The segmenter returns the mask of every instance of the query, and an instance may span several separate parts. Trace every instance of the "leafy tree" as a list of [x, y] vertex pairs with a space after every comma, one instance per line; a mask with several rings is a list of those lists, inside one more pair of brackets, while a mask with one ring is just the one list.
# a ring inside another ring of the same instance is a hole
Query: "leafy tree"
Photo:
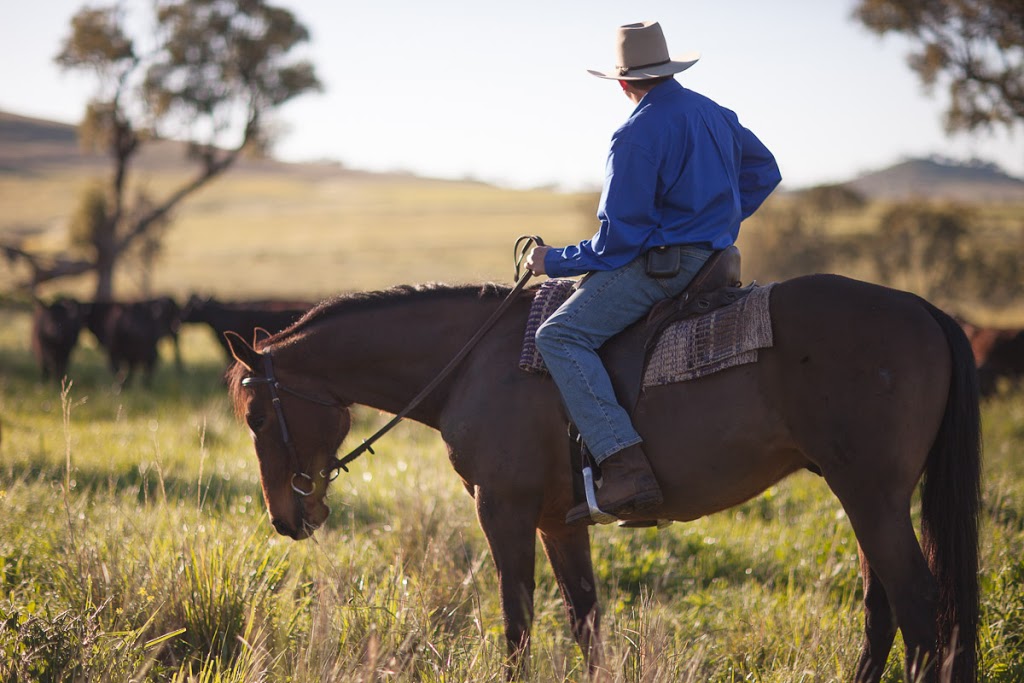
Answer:
[[[202, 186], [231, 167], [243, 152], [263, 153], [272, 140], [269, 116], [276, 108], [297, 96], [322, 88], [311, 63], [289, 60], [289, 52], [309, 38], [308, 30], [288, 11], [261, 0], [158, 0], [155, 4], [156, 41], [152, 49], [144, 50], [127, 32], [125, 15], [120, 6], [83, 8], [72, 19], [70, 32], [55, 60], [62, 68], [91, 72], [98, 86], [79, 127], [80, 143], [110, 156], [113, 168], [100, 199], [88, 189], [73, 233], [74, 250], [53, 258], [5, 246], [9, 258], [27, 261], [32, 271], [30, 286], [65, 276], [96, 272], [96, 299], [112, 298], [114, 269], [132, 247], [144, 255], [154, 253], [154, 243], [173, 208]], [[127, 185], [132, 161], [145, 144], [164, 138], [185, 139], [194, 173], [165, 197], [128, 196]]]
[[933, 86], [942, 79], [948, 80], [951, 103], [946, 115], [946, 127], [951, 131], [1005, 126], [1011, 128], [1024, 121], [1024, 3], [1020, 0], [859, 0], [853, 17], [878, 34], [893, 32], [904, 34], [917, 46], [907, 60], [926, 86]]

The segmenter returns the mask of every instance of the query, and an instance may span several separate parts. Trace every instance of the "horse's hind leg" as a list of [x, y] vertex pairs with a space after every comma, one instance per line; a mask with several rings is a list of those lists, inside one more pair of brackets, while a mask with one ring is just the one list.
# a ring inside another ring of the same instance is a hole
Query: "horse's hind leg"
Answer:
[[566, 606], [572, 632], [587, 664], [589, 673], [594, 674], [601, 663], [600, 638], [600, 616], [590, 548], [589, 529], [584, 526], [552, 532], [541, 531], [541, 540]]
[[855, 678], [857, 683], [877, 683], [881, 680], [896, 631], [896, 623], [883, 585], [877, 574], [872, 570], [863, 551], [859, 546], [860, 563], [863, 581], [865, 616], [865, 639]]
[[[884, 618], [886, 610], [879, 605], [883, 597], [887, 597], [906, 646], [905, 666], [907, 681], [935, 681], [935, 663], [937, 632], [937, 584], [929, 569], [914, 532], [909, 512], [909, 501], [897, 503], [880, 496], [861, 495], [847, 498], [837, 491], [850, 519], [869, 567], [868, 588], [876, 581], [885, 587], [881, 595], [871, 595], [871, 607], [881, 612], [876, 618]], [[868, 623], [867, 637], [880, 642], [885, 630], [883, 623]], [[884, 667], [884, 660], [876, 665]]]

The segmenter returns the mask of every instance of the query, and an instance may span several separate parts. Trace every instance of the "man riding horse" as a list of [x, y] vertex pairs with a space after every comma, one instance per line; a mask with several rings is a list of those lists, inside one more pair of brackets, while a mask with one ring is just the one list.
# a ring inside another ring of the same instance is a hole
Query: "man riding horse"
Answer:
[[[752, 215], [782, 179], [773, 155], [728, 109], [676, 82], [673, 75], [691, 67], [700, 57], [694, 52], [672, 60], [661, 27], [656, 21], [624, 25], [617, 30], [617, 67], [609, 72], [589, 71], [597, 77], [617, 80], [625, 96], [637, 106], [627, 121], [613, 134], [598, 215], [600, 227], [592, 238], [564, 248], [535, 247], [526, 264], [535, 273], [554, 277], [587, 274], [574, 293], [537, 331], [536, 344], [588, 449], [602, 469], [602, 485], [596, 496], [599, 509], [614, 516], [642, 514], [661, 504], [664, 498], [627, 412], [619, 403], [597, 350], [607, 340], [642, 317], [658, 301], [681, 294], [713, 251], [733, 245], [742, 220]], [[568, 523], [591, 518], [590, 508], [584, 502], [568, 511]]]

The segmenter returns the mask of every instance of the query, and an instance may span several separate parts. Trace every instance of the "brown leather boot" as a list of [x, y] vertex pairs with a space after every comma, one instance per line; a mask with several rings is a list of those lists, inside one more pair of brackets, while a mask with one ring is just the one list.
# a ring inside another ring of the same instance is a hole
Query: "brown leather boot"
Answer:
[[[662, 504], [663, 496], [647, 459], [640, 445], [636, 444], [613, 454], [600, 463], [602, 475], [602, 484], [596, 491], [597, 506], [604, 512], [618, 517], [640, 515]], [[566, 522], [571, 524], [585, 519], [590, 520], [590, 509], [585, 502], [572, 508], [567, 515]]]

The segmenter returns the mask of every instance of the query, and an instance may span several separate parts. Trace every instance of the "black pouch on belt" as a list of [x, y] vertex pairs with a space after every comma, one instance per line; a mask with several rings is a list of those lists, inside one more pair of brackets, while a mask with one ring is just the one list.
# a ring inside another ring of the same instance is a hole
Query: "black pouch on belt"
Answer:
[[681, 264], [681, 251], [679, 247], [674, 245], [651, 248], [646, 254], [646, 274], [653, 278], [668, 278], [676, 276], [680, 272]]

